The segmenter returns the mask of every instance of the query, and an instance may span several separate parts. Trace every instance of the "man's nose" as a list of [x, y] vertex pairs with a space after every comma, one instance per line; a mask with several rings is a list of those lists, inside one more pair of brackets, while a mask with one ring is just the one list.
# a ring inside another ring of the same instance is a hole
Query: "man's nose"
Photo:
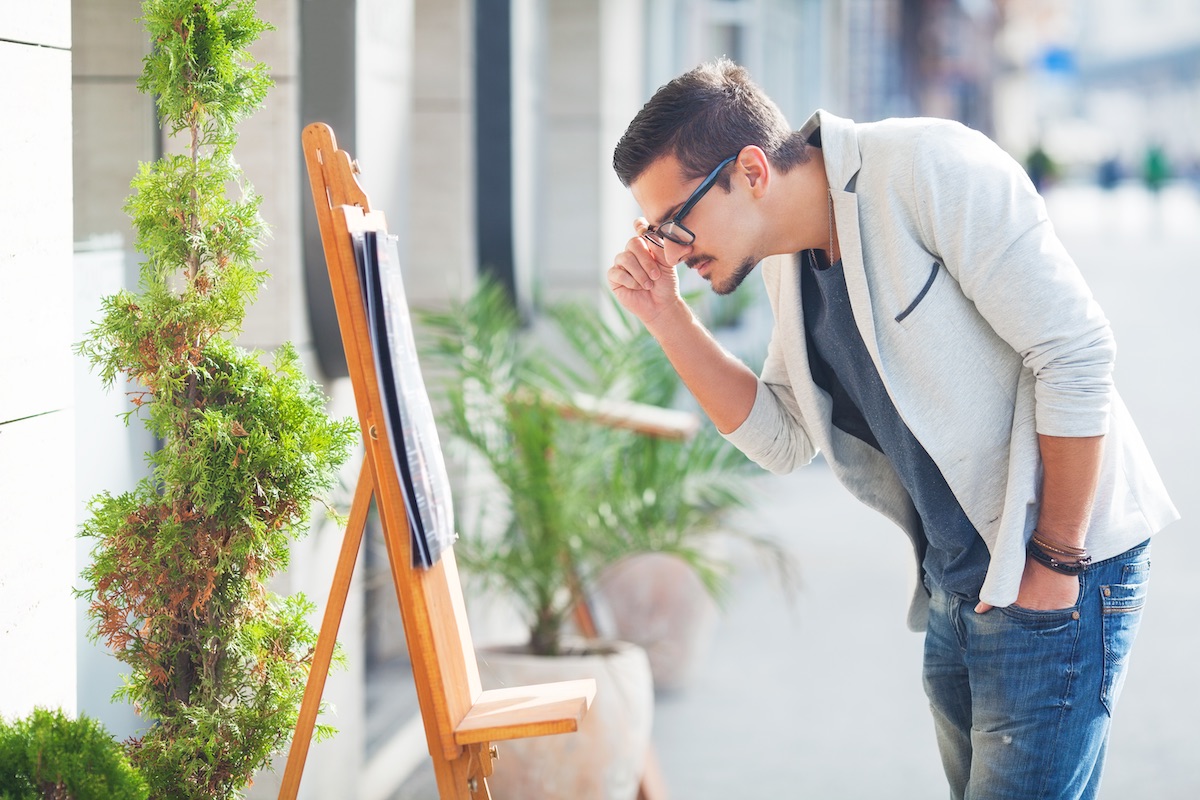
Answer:
[[668, 239], [664, 239], [664, 252], [666, 263], [671, 266], [676, 265], [685, 259], [692, 249], [692, 245], [682, 245]]

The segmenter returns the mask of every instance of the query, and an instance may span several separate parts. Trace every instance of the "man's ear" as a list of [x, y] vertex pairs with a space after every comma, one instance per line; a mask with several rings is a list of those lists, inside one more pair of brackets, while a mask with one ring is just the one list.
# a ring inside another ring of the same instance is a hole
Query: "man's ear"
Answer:
[[766, 193], [771, 177], [771, 166], [765, 152], [759, 147], [755, 145], [748, 145], [739, 152], [735, 165], [737, 174], [746, 180], [754, 196], [759, 197]]

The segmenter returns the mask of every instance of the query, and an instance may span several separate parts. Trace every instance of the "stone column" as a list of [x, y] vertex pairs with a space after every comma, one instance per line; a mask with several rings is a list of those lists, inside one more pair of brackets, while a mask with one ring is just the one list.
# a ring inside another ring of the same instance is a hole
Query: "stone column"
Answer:
[[417, 32], [412, 45], [412, 133], [408, 167], [408, 215], [410, 235], [404, 264], [407, 295], [411, 306], [428, 305], [466, 296], [473, 288], [477, 267], [475, 239], [472, 75], [472, 8], [469, 0], [413, 0], [414, 28]]
[[248, 182], [262, 198], [261, 215], [269, 227], [271, 236], [262, 243], [260, 267], [271, 274], [255, 302], [248, 310], [239, 344], [270, 352], [286, 341], [294, 344], [306, 362], [313, 365], [311, 332], [307, 323], [302, 275], [301, 210], [298, 200], [308, 201], [306, 179], [301, 173], [299, 55], [299, 0], [257, 0], [258, 16], [275, 26], [275, 30], [265, 32], [251, 53], [266, 65], [275, 84], [269, 91], [263, 107], [241, 124], [235, 154]]
[[643, 83], [644, 22], [643, 0], [583, 0], [571, 3], [546, 3], [545, 58], [542, 116], [544, 144], [541, 169], [542, 183], [538, 220], [537, 277], [544, 302], [551, 303], [566, 299], [599, 299], [606, 290], [605, 271], [630, 234], [637, 208], [611, 169], [612, 149], [645, 98]]
[[133, 237], [130, 220], [122, 209], [139, 162], [156, 159], [160, 146], [153, 99], [139, 92], [136, 84], [142, 69], [142, 59], [149, 46], [139, 21], [141, 6], [139, 0], [72, 0], [74, 43], [73, 88], [74, 124], [78, 134], [73, 138], [75, 239], [82, 242], [101, 236], [116, 236], [107, 246], [131, 250]]

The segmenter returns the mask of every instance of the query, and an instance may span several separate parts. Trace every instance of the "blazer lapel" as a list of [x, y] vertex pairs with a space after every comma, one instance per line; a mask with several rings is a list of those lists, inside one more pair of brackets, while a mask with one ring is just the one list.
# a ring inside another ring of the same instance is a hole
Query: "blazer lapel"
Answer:
[[858, 146], [855, 122], [818, 109], [801, 129], [808, 136], [819, 127], [821, 134], [821, 150], [832, 200], [843, 267], [853, 314], [858, 328], [878, 372], [886, 387], [887, 377], [881, 361], [872, 308], [871, 298], [862, 251], [858, 214], [858, 201], [854, 186], [861, 164], [861, 154]]

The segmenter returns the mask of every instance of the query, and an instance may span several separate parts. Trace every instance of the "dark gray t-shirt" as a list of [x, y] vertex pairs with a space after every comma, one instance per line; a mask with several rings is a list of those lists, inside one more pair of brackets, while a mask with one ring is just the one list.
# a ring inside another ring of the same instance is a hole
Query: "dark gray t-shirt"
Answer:
[[823, 254], [810, 250], [798, 254], [804, 322], [809, 361], [814, 382], [832, 397], [832, 425], [874, 447], [888, 458], [908, 493], [921, 520], [926, 546], [922, 562], [926, 582], [965, 598], [977, 599], [990, 558], [985, 543], [967, 518], [940, 471], [919, 441], [915, 438], [890, 399], [854, 321], [841, 261], [829, 267]]

